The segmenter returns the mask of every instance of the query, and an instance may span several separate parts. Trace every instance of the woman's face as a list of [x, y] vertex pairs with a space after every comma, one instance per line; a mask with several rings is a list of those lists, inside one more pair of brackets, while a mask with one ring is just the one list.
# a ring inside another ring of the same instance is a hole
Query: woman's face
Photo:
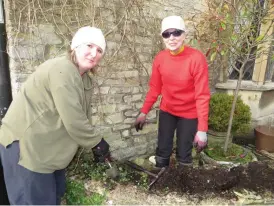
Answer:
[[101, 59], [103, 55], [103, 51], [100, 47], [96, 45], [91, 43], [92, 44], [83, 44], [77, 47], [75, 50], [76, 59], [79, 67], [80, 74], [82, 74], [88, 71], [93, 68], [98, 64]]
[[[167, 30], [161, 35], [163, 36], [163, 40], [166, 46], [166, 48], [170, 50], [171, 51], [175, 52], [179, 50], [183, 44], [186, 37], [185, 32], [181, 31], [182, 30], [172, 29], [172, 28]], [[164, 35], [167, 34], [166, 36]]]

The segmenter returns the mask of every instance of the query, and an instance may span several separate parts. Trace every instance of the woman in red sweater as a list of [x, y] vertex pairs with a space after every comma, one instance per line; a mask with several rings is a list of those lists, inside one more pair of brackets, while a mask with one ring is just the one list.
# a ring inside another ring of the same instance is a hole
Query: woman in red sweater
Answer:
[[170, 157], [172, 153], [174, 133], [176, 129], [177, 142], [176, 143], [177, 147], [176, 156], [179, 165], [192, 165], [192, 157], [191, 152], [194, 144], [198, 152], [204, 149], [207, 143], [208, 117], [210, 94], [208, 79], [208, 66], [205, 56], [199, 51], [193, 48], [184, 45], [184, 41], [186, 37], [184, 20], [178, 16], [170, 16], [163, 19], [161, 32], [166, 49], [158, 53], [153, 62], [152, 73], [149, 85], [150, 88], [147, 94], [140, 114], [137, 118], [135, 123], [136, 131], [141, 130], [146, 120], [146, 116], [157, 99], [160, 94], [162, 97], [160, 105], [158, 137], [158, 141], [155, 158], [156, 162], [156, 167], [165, 167], [169, 165]]

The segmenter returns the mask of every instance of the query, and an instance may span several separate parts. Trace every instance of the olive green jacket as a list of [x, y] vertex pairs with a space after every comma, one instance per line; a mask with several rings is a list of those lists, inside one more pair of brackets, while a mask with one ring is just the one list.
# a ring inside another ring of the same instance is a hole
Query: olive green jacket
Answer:
[[82, 77], [76, 66], [65, 56], [49, 60], [39, 66], [36, 71], [32, 74], [22, 86], [19, 92], [11, 104], [5, 116], [2, 121], [2, 125], [0, 131], [0, 143], [6, 147], [14, 141], [19, 140], [20, 152], [19, 164], [32, 171], [42, 173], [51, 173], [57, 170], [66, 168], [73, 158], [77, 150], [79, 145], [88, 148], [94, 147], [100, 140], [99, 132], [91, 124], [88, 119], [90, 107], [91, 83], [91, 74], [85, 73]]

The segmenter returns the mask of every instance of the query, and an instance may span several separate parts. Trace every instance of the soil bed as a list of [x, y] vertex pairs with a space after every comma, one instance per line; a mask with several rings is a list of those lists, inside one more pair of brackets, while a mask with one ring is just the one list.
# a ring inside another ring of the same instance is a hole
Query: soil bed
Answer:
[[222, 197], [232, 198], [235, 197], [233, 190], [238, 190], [245, 189], [256, 192], [260, 193], [269, 192], [274, 193], [274, 169], [270, 168], [267, 163], [263, 162], [252, 162], [246, 166], [242, 166], [231, 168], [230, 170], [223, 168], [206, 169], [202, 168], [186, 168], [186, 167], [182, 169], [168, 168], [165, 172], [151, 189], [155, 192], [166, 191], [171, 192], [175, 191], [184, 194], [197, 195], [203, 199], [205, 194], [214, 193], [219, 195]]

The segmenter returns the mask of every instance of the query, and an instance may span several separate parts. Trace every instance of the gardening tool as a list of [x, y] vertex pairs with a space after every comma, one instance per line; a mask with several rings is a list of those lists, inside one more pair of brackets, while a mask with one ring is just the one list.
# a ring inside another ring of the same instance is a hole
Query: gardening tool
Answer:
[[198, 166], [201, 167], [205, 164], [204, 163], [202, 159], [201, 152], [199, 152], [197, 153], [198, 161]]
[[113, 166], [110, 162], [108, 158], [105, 158], [105, 162], [109, 167], [110, 168], [106, 170], [106, 175], [111, 178], [114, 179], [118, 177], [119, 176], [119, 172], [116, 166]]
[[143, 129], [144, 125], [149, 124], [156, 124], [157, 122], [157, 120], [153, 119], [144, 119], [143, 121], [138, 123], [139, 124], [134, 123], [136, 124], [134, 125], [136, 129], [137, 133], [138, 131]]
[[126, 161], [125, 164], [126, 164], [134, 169], [138, 170], [139, 171], [143, 172], [153, 177], [154, 177], [154, 178], [150, 184], [149, 183], [148, 189], [150, 190], [152, 186], [153, 185], [154, 185], [159, 178], [164, 172], [166, 168], [165, 167], [161, 168], [160, 172], [157, 174], [155, 174], [140, 166], [130, 161]]
[[109, 149], [110, 146], [109, 145], [105, 140], [103, 137], [100, 142], [94, 147], [93, 146], [92, 150], [94, 157], [95, 162], [97, 162], [106, 163], [109, 167], [110, 168], [106, 170], [106, 175], [114, 180], [119, 174], [117, 167], [112, 166], [110, 159], [111, 159], [111, 155]]

